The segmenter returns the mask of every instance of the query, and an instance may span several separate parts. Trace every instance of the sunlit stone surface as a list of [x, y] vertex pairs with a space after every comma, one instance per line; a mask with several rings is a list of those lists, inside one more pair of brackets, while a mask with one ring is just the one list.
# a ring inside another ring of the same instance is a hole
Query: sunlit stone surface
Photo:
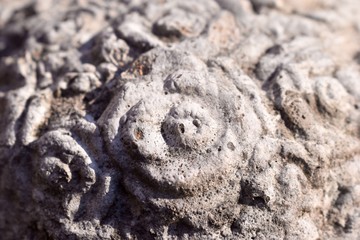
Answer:
[[315, 0], [311, 1], [259, 0], [171, 0], [97, 1], [6, 1], [0, 3], [0, 239], [338, 239], [360, 239], [360, 9], [357, 0]]

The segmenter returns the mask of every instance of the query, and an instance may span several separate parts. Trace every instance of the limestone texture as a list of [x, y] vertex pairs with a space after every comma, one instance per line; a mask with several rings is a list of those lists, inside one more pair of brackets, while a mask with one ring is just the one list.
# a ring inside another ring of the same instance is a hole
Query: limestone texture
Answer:
[[357, 0], [124, 0], [120, 1], [58, 0], [0, 0], [0, 239], [275, 239], [300, 239], [309, 240], [332, 239], [360, 239], [360, 6]]

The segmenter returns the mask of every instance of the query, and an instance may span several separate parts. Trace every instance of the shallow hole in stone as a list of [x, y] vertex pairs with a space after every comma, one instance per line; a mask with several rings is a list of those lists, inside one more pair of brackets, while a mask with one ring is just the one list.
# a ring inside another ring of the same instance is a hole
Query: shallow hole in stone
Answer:
[[198, 129], [200, 127], [200, 123], [199, 120], [195, 119], [192, 121], [192, 122], [194, 126], [196, 126]]
[[182, 124], [179, 124], [179, 128], [181, 133], [183, 134], [185, 132], [185, 128], [184, 124], [180, 123]]
[[230, 150], [234, 151], [235, 149], [235, 147], [233, 143], [232, 142], [228, 142], [227, 146]]

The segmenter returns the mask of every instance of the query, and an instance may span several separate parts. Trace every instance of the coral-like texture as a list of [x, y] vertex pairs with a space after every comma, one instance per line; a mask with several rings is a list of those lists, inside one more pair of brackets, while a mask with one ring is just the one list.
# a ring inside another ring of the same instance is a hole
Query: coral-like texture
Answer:
[[356, 0], [315, 0], [311, 1], [279, 0], [172, 0], [94, 1], [90, 0], [6, 1], [0, 3], [0, 239], [315, 239], [360, 239], [360, 47], [360, 9]]

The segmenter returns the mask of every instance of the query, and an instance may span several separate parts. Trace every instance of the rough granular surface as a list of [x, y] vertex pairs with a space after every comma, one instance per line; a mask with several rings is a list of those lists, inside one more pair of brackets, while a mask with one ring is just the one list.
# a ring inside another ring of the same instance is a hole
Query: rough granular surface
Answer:
[[360, 8], [357, 0], [159, 0], [107, 1], [77, 0], [19, 1], [1, 0], [0, 5], [0, 239], [295, 239], [360, 239]]

